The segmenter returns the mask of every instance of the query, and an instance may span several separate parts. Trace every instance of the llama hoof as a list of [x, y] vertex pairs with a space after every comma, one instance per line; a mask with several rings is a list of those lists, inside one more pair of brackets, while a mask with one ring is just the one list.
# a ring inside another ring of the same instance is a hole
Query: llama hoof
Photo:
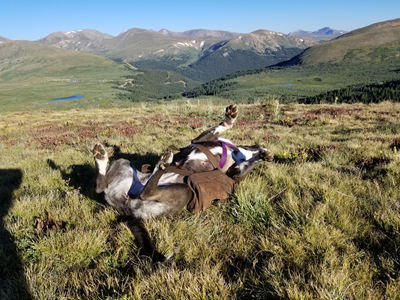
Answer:
[[259, 152], [260, 158], [264, 161], [270, 162], [273, 161], [274, 157], [273, 153], [269, 150], [261, 148]]
[[173, 159], [173, 155], [172, 151], [161, 156], [159, 162], [157, 163], [160, 169], [164, 170], [172, 163]]
[[238, 115], [238, 109], [236, 104], [233, 104], [227, 107], [226, 108], [225, 118], [224, 123], [225, 126], [232, 126], [236, 119]]
[[108, 160], [108, 155], [104, 147], [99, 143], [97, 143], [94, 147], [92, 151], [92, 153], [95, 159], [100, 161], [107, 160]]
[[100, 174], [105, 175], [106, 173], [107, 166], [108, 160], [108, 155], [104, 147], [99, 143], [97, 143], [94, 147], [92, 151], [92, 152], [95, 162], [96, 165]]

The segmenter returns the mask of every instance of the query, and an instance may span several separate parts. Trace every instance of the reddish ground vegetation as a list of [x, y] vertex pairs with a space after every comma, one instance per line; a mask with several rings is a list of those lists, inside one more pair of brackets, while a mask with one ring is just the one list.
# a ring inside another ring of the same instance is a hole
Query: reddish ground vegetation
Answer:
[[329, 115], [335, 118], [336, 117], [342, 115], [350, 115], [354, 112], [358, 112], [362, 110], [361, 108], [323, 108], [319, 109], [306, 112], [304, 112], [304, 115]]
[[400, 136], [398, 137], [397, 137], [392, 140], [392, 144], [390, 146], [391, 150], [392, 149], [396, 148], [397, 151], [400, 151]]
[[4, 143], [5, 145], [12, 146], [16, 144], [17, 144], [18, 140], [14, 139], [12, 139], [7, 135], [1, 135], [0, 138], [0, 143]]
[[384, 166], [390, 163], [391, 160], [389, 158], [381, 157], [368, 157], [364, 158], [355, 158], [354, 161], [355, 166], [368, 170], [371, 170], [375, 168], [375, 167], [379, 167]]
[[265, 122], [266, 121], [252, 120], [242, 120], [240, 119], [235, 122], [235, 127], [237, 128], [242, 127], [256, 129], [260, 129], [264, 128]]
[[306, 147], [298, 148], [296, 151], [296, 152], [301, 153], [306, 153], [309, 159], [312, 160], [318, 160], [322, 158], [322, 156], [333, 150], [337, 149], [338, 146], [332, 144], [330, 145], [319, 145], [311, 147]]
[[239, 135], [241, 136], [237, 136], [236, 135], [235, 140], [239, 141], [248, 140], [254, 140], [254, 136], [253, 138], [250, 134], [242, 133], [244, 134]]
[[383, 143], [387, 141], [387, 139], [379, 137], [367, 137], [366, 140], [374, 142], [379, 142]]
[[272, 135], [267, 135], [269, 136], [265, 136], [263, 139], [267, 142], [270, 143], [268, 142], [272, 142], [279, 141], [280, 140], [280, 136], [274, 135], [276, 136]]
[[44, 126], [31, 130], [29, 134], [32, 142], [37, 141], [40, 143], [41, 147], [51, 147], [56, 145], [69, 144], [73, 144], [91, 139], [98, 138], [101, 136], [109, 137], [115, 134], [125, 137], [132, 137], [139, 131], [138, 126], [134, 126], [126, 124], [120, 125], [107, 126], [103, 124], [93, 124], [95, 125], [71, 126]]
[[54, 220], [50, 215], [50, 213], [45, 213], [48, 215], [44, 218], [35, 217], [35, 230], [34, 228], [35, 234], [39, 237], [43, 237], [43, 236], [48, 234], [52, 231], [59, 230], [64, 230], [66, 226], [66, 223], [61, 221], [62, 222], [54, 221]]
[[392, 115], [392, 113], [387, 111], [371, 111], [371, 113], [373, 113], [383, 115]]

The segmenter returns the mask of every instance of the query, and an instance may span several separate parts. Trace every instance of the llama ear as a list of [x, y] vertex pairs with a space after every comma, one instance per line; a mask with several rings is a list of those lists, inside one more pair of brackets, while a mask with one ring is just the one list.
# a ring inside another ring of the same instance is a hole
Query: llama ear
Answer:
[[153, 169], [154, 171], [154, 166], [153, 168], [150, 164], [144, 164], [143, 166], [142, 164], [141, 171], [143, 173], [152, 173]]
[[176, 147], [178, 146], [172, 145], [171, 145], [168, 147], [172, 150], [176, 151], [180, 151], [183, 149]]

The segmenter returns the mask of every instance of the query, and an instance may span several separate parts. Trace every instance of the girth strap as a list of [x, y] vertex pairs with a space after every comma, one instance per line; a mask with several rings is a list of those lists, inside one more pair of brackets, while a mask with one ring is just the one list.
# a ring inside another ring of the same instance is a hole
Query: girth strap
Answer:
[[205, 154], [215, 169], [216, 169], [220, 168], [220, 164], [219, 166], [218, 162], [214, 156], [208, 148], [202, 145], [198, 144], [194, 146], [196, 148]]
[[236, 146], [230, 143], [226, 142], [222, 140], [216, 140], [216, 142], [220, 142], [222, 145], [222, 155], [219, 163], [219, 167], [222, 169], [224, 166], [226, 162], [227, 156], [227, 149], [226, 147], [227, 145], [232, 147], [236, 149], [239, 149]]

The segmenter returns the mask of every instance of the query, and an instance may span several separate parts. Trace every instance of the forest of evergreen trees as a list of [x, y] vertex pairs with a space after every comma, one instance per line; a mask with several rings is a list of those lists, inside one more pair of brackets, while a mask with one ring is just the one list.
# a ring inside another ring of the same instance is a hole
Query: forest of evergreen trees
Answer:
[[143, 69], [147, 69], [170, 70], [196, 81], [205, 82], [219, 78], [231, 73], [263, 68], [276, 64], [284, 60], [289, 59], [302, 51], [302, 49], [294, 48], [279, 48], [278, 50], [266, 52], [265, 55], [261, 55], [253, 51], [247, 50], [230, 50], [228, 55], [224, 56], [225, 52], [218, 50], [217, 51], [208, 53], [195, 62], [184, 68], [179, 67], [178, 64], [183, 62], [188, 57], [184, 57], [180, 60], [173, 60], [165, 59], [162, 61], [150, 60], [146, 60], [131, 62], [131, 65]]
[[214, 80], [195, 88], [190, 90], [183, 93], [182, 94], [183, 97], [189, 98], [193, 98], [201, 96], [206, 96], [217, 95], [222, 92], [229, 90], [229, 88], [236, 84], [236, 82], [227, 82], [224, 80], [219, 80]]
[[399, 76], [398, 59], [388, 59], [383, 61], [364, 63], [366, 62], [354, 63], [322, 64], [310, 67], [294, 66], [289, 67], [275, 66], [236, 71], [202, 84], [172, 71], [158, 70], [134, 70], [132, 76], [133, 82], [123, 87], [125, 93], [118, 94], [118, 97], [137, 102], [164, 99], [177, 99], [183, 97], [189, 98], [218, 95], [220, 97], [238, 101], [250, 101], [264, 97], [276, 97], [282, 103], [297, 101], [301, 103], [347, 103], [362, 102], [366, 103], [379, 102], [387, 100], [399, 101]]
[[299, 103], [309, 104], [332, 103], [355, 103], [359, 102], [367, 104], [372, 103], [377, 103], [388, 100], [396, 102], [400, 102], [400, 80], [396, 80], [394, 81], [389, 81], [381, 83], [377, 83], [366, 85], [362, 85], [350, 86], [345, 88], [329, 91], [315, 96], [298, 99]]
[[129, 93], [117, 93], [116, 95], [118, 99], [125, 100], [129, 100], [135, 102], [142, 102], [150, 100], [169, 99], [181, 98], [181, 93], [189, 89], [196, 87], [198, 83], [172, 71], [158, 70], [136, 70], [134, 74], [125, 76], [126, 80], [115, 85], [114, 88], [121, 90], [131, 92]]

